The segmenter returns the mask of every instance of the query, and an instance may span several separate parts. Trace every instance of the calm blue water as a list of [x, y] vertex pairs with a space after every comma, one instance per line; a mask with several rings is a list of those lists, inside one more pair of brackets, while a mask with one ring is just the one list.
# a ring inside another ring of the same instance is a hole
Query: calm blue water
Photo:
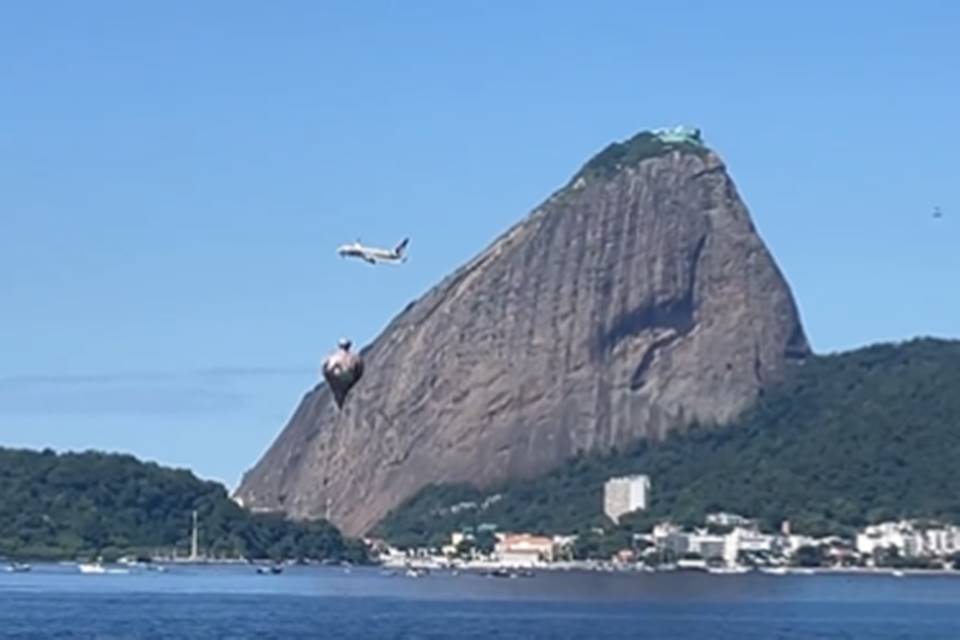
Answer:
[[168, 573], [133, 573], [126, 575], [83, 575], [70, 565], [35, 566], [32, 574], [0, 574], [0, 638], [194, 639], [221, 638], [363, 638], [422, 639], [457, 638], [535, 639], [606, 639], [751, 640], [838, 639], [853, 640], [960, 639], [960, 577], [930, 576], [747, 576], [542, 573], [531, 579], [500, 579], [466, 575], [437, 574], [422, 578], [380, 575], [379, 570], [294, 567], [277, 576], [257, 576], [250, 567], [172, 567]]

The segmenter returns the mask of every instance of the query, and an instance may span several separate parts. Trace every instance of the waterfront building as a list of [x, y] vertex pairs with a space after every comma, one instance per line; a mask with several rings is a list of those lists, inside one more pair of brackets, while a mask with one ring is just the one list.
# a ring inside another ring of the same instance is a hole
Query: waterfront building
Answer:
[[907, 520], [896, 522], [886, 522], [866, 527], [856, 538], [856, 550], [862, 554], [869, 555], [875, 554], [878, 550], [894, 548], [902, 555], [907, 557], [928, 556], [945, 556], [960, 551], [960, 528], [954, 526], [922, 524]]
[[734, 540], [733, 544], [739, 552], [756, 553], [763, 553], [767, 554], [772, 553], [777, 550], [782, 546], [782, 537], [761, 533], [755, 529], [742, 528], [738, 527], [732, 531], [730, 535]]
[[549, 537], [521, 533], [519, 534], [499, 534], [495, 550], [496, 556], [502, 564], [513, 566], [532, 566], [545, 562], [552, 562], [554, 557], [554, 540]]

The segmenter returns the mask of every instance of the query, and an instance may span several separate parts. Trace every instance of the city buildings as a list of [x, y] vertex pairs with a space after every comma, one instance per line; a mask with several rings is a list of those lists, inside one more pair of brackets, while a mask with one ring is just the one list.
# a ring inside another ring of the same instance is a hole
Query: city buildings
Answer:
[[960, 552], [960, 527], [915, 521], [904, 520], [896, 522], [886, 522], [869, 526], [857, 535], [855, 543], [857, 552], [866, 555], [895, 551], [897, 555], [905, 557], [940, 557], [952, 555]]
[[[497, 532], [493, 523], [482, 526], [489, 535], [489, 546], [460, 545], [475, 538], [478, 531], [472, 527], [452, 534], [439, 556], [433, 548], [398, 550], [381, 545], [379, 557], [388, 566], [462, 567], [488, 570], [492, 567], [519, 568], [567, 568], [576, 567], [647, 571], [670, 570], [701, 570], [716, 573], [742, 573], [753, 570], [776, 574], [791, 572], [807, 573], [815, 569], [849, 571], [960, 570], [960, 526], [924, 521], [886, 522], [866, 527], [854, 538], [838, 536], [815, 537], [794, 533], [785, 527], [776, 532], [762, 530], [757, 521], [731, 514], [720, 517], [707, 517], [703, 525], [688, 530], [666, 521], [656, 524], [649, 533], [633, 533], [623, 546], [578, 545], [578, 535], [549, 535], [519, 532]], [[580, 534], [601, 537], [611, 534], [601, 528]]]

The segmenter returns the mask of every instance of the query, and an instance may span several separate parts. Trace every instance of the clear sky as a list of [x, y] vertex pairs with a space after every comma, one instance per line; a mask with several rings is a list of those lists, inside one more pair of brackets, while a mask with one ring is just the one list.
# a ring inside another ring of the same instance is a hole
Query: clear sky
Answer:
[[[4, 4], [0, 19], [0, 445], [124, 451], [234, 485], [280, 432], [301, 397], [318, 379], [318, 363], [343, 334], [365, 345], [405, 306], [530, 211], [606, 144], [647, 128], [679, 124], [700, 126], [708, 143], [724, 157], [761, 233], [793, 287], [812, 346], [820, 353], [920, 335], [960, 337], [960, 191], [957, 180], [960, 127], [960, 2], [776, 2], [352, 2], [235, 1], [140, 3], [91, 1]], [[334, 256], [335, 246], [354, 239], [389, 246], [410, 235], [410, 262], [375, 268]]]

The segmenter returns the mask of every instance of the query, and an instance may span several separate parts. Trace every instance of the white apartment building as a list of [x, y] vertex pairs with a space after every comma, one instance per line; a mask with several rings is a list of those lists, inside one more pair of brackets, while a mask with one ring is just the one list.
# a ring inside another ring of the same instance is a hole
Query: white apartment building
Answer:
[[950, 554], [960, 550], [960, 528], [952, 526], [943, 526], [934, 528], [920, 529], [911, 521], [901, 521], [899, 522], [887, 522], [866, 527], [856, 538], [856, 549], [863, 554], [874, 554], [877, 550], [892, 547], [898, 549], [903, 556], [934, 556]]
[[646, 509], [650, 484], [649, 478], [645, 475], [635, 475], [608, 479], [604, 487], [604, 513], [615, 523], [619, 523], [619, 519], [625, 514], [638, 510]]
[[773, 553], [778, 547], [779, 537], [761, 533], [754, 529], [747, 529], [738, 527], [732, 531], [729, 535], [734, 540], [733, 544], [738, 551], [758, 553]]
[[734, 536], [726, 535], [715, 535], [702, 531], [686, 535], [688, 552], [699, 554], [704, 560], [715, 560], [722, 559], [728, 564], [735, 563], [737, 555], [736, 540]]

